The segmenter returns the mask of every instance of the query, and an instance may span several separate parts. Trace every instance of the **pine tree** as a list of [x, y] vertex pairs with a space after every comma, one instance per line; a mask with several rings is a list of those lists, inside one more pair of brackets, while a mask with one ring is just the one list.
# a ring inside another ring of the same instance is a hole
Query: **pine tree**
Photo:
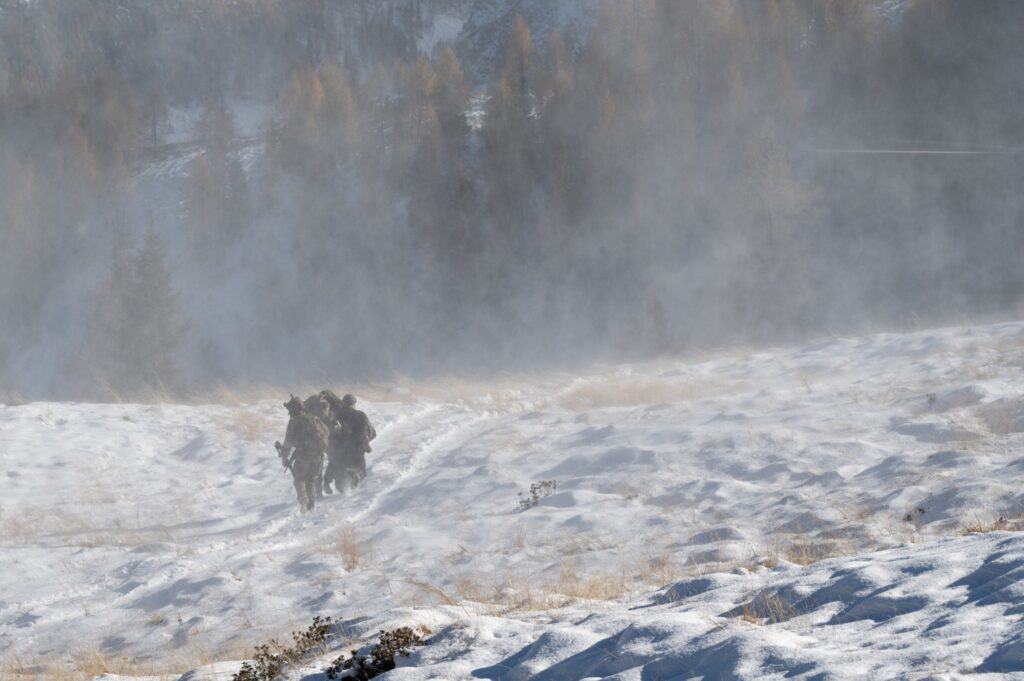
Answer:
[[189, 166], [187, 206], [187, 216], [193, 249], [200, 258], [205, 258], [217, 248], [229, 243], [239, 236], [250, 218], [250, 193], [246, 176], [239, 159], [232, 149], [236, 134], [233, 115], [218, 103], [208, 102], [193, 132], [193, 137], [203, 148]]
[[326, 100], [325, 90], [319, 74], [311, 66], [292, 73], [283, 98], [283, 109], [280, 115], [280, 125], [274, 138], [275, 146], [270, 151], [285, 169], [305, 179], [319, 177], [330, 159], [323, 144], [321, 125], [324, 120], [324, 111]]
[[187, 332], [160, 240], [152, 229], [147, 233], [138, 252], [134, 254], [130, 237], [123, 228], [115, 234], [108, 274], [94, 293], [93, 308], [88, 327], [89, 340], [82, 358], [84, 379], [91, 385], [86, 392], [125, 397], [153, 391], [173, 393], [185, 387], [181, 361]]
[[119, 396], [131, 383], [131, 366], [129, 356], [131, 337], [129, 317], [133, 304], [134, 284], [132, 239], [126, 229], [119, 227], [114, 232], [108, 272], [93, 294], [93, 306], [88, 325], [88, 340], [82, 362], [83, 381], [87, 384], [86, 393]]
[[436, 70], [437, 76], [437, 108], [439, 120], [443, 135], [448, 143], [457, 143], [469, 132], [465, 114], [468, 104], [469, 89], [465, 81], [461, 65], [452, 47], [446, 47], [439, 56]]
[[323, 119], [322, 127], [328, 135], [328, 143], [337, 148], [339, 156], [352, 149], [358, 139], [359, 131], [358, 109], [353, 88], [348, 73], [337, 61], [331, 60], [322, 67], [320, 77], [325, 99], [322, 115]]
[[364, 156], [367, 160], [369, 172], [365, 174], [365, 179], [375, 185], [380, 185], [386, 172], [387, 156], [390, 141], [389, 132], [396, 123], [395, 116], [395, 107], [392, 101], [396, 81], [395, 74], [380, 63], [370, 74], [361, 88], [358, 100], [361, 105], [360, 119], [366, 123], [367, 133], [361, 143], [365, 148]]
[[127, 351], [131, 367], [137, 374], [136, 381], [147, 388], [177, 390], [184, 386], [181, 362], [187, 330], [173, 285], [171, 273], [167, 265], [162, 244], [155, 232], [151, 229], [147, 233], [133, 264], [132, 273], [134, 288], [128, 311], [129, 337], [131, 344]]
[[532, 76], [531, 57], [533, 48], [529, 30], [522, 16], [518, 16], [499, 77], [492, 90], [486, 118], [485, 135], [487, 157], [490, 167], [491, 196], [501, 204], [500, 217], [509, 218], [522, 213], [527, 193], [526, 183], [531, 169], [532, 117]]
[[529, 28], [522, 16], [518, 14], [503, 67], [503, 79], [506, 79], [512, 106], [517, 118], [524, 120], [531, 114], [532, 61], [533, 44]]

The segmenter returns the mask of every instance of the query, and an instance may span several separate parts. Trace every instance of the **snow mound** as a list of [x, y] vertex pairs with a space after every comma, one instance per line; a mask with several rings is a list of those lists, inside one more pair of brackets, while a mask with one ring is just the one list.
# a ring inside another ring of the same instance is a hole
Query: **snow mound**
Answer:
[[954, 389], [941, 391], [928, 397], [930, 411], [941, 413], [978, 404], [986, 397], [987, 393], [980, 385], [968, 385]]
[[912, 437], [921, 442], [928, 443], [941, 444], [973, 440], [979, 438], [978, 434], [956, 424], [944, 422], [929, 421], [917, 423], [900, 423], [894, 427], [895, 432]]
[[1024, 432], [1024, 399], [1014, 397], [998, 399], [978, 409], [979, 416], [993, 433], [1000, 435]]

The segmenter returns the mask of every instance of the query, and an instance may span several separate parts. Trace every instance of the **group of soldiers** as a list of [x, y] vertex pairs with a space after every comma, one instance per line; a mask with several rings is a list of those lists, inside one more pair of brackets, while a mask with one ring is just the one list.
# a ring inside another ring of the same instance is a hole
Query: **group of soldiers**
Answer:
[[[304, 401], [293, 395], [285, 405], [290, 417], [284, 443], [274, 442], [283, 466], [291, 471], [300, 507], [304, 513], [313, 509], [317, 498], [357, 486], [366, 474], [365, 454], [371, 451], [370, 443], [377, 435], [365, 413], [355, 408], [356, 399], [350, 393], [339, 399], [331, 390], [324, 390]], [[328, 462], [326, 472], [323, 465], [325, 454]]]

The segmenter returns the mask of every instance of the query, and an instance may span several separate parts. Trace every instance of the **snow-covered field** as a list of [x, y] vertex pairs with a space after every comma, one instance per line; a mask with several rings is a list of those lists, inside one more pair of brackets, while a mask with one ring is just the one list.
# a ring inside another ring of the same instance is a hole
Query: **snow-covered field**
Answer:
[[[0, 667], [103, 660], [112, 671], [120, 657], [142, 658], [153, 669], [182, 672], [210, 660], [238, 658], [246, 645], [306, 625], [315, 613], [342, 619], [343, 650], [368, 640], [383, 626], [424, 623], [435, 635], [391, 679], [957, 678], [957, 674], [1024, 670], [1024, 588], [1016, 582], [1024, 566], [1024, 536], [1003, 532], [960, 536], [967, 525], [1014, 528], [1024, 507], [1024, 322], [827, 341], [796, 349], [725, 353], [597, 369], [583, 375], [517, 376], [489, 384], [456, 381], [369, 388], [358, 394], [378, 431], [365, 484], [344, 497], [328, 498], [312, 515], [299, 516], [290, 481], [271, 445], [284, 434], [286, 395], [250, 404], [202, 406], [32, 403], [0, 410]], [[529, 509], [517, 508], [532, 483], [551, 480], [558, 488]]]

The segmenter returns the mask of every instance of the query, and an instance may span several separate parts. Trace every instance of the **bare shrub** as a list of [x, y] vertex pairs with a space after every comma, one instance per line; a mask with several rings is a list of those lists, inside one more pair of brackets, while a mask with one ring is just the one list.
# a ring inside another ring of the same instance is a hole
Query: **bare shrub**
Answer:
[[426, 638], [430, 632], [426, 627], [421, 626], [416, 628], [404, 627], [380, 632], [378, 643], [371, 648], [367, 656], [354, 649], [348, 659], [340, 655], [325, 671], [327, 679], [336, 679], [347, 673], [347, 677], [361, 681], [366, 681], [396, 668], [396, 657], [405, 657], [411, 654], [413, 648], [427, 645], [429, 642]]
[[554, 495], [557, 490], [558, 483], [554, 480], [545, 480], [538, 482], [531, 483], [528, 494], [518, 493], [518, 501], [515, 510], [522, 512], [538, 506], [541, 499]]
[[275, 639], [263, 644], [257, 645], [252, 660], [244, 662], [239, 671], [232, 677], [232, 681], [276, 681], [291, 667], [297, 666], [315, 655], [321, 655], [327, 652], [327, 646], [333, 625], [331, 617], [322, 618], [317, 616], [306, 630], [292, 632], [292, 644], [288, 646], [282, 645]]
[[924, 517], [927, 512], [925, 508], [918, 506], [913, 509], [902, 517], [902, 521], [911, 525], [917, 538], [919, 538], [922, 529], [924, 525]]

